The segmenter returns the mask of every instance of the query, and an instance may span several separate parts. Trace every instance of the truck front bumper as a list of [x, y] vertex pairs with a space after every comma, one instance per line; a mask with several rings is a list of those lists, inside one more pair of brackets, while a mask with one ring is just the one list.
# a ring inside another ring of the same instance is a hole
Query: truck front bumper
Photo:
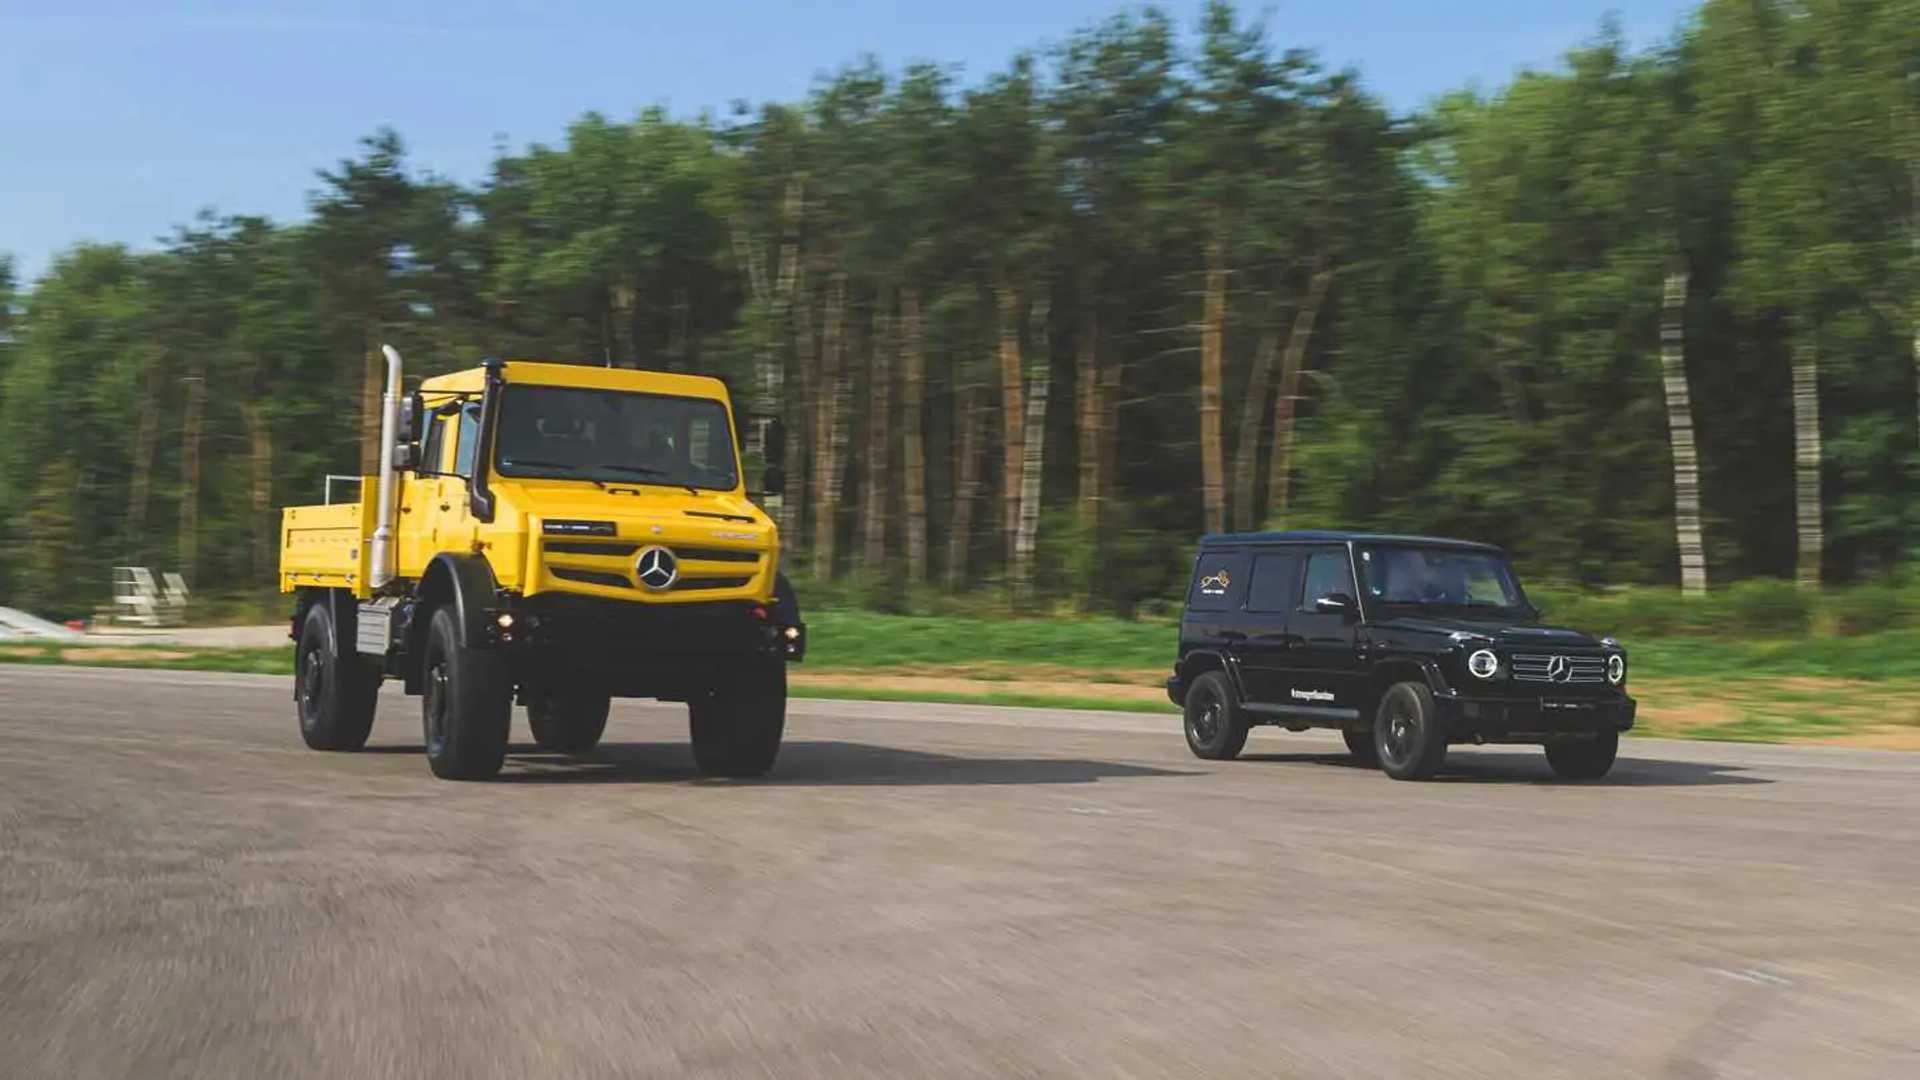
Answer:
[[1442, 720], [1455, 739], [1463, 741], [1498, 742], [1536, 742], [1562, 737], [1629, 731], [1634, 725], [1638, 702], [1624, 694], [1595, 697], [1468, 698], [1444, 691], [1433, 696]]

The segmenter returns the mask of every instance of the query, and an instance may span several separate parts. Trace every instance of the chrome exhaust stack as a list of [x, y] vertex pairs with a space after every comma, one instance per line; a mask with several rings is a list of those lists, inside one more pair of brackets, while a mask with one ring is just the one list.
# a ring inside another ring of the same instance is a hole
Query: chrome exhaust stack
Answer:
[[387, 363], [387, 381], [382, 400], [381, 440], [376, 494], [375, 525], [369, 552], [369, 586], [376, 591], [394, 578], [392, 551], [397, 479], [394, 460], [398, 433], [399, 407], [402, 395], [403, 363], [401, 355], [390, 345], [382, 345], [382, 351]]

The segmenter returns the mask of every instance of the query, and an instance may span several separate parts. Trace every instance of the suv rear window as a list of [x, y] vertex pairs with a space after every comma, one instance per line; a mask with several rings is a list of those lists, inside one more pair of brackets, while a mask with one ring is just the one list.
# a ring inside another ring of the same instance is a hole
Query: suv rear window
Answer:
[[1247, 603], [1248, 611], [1277, 613], [1289, 610], [1296, 595], [1298, 580], [1298, 554], [1293, 552], [1258, 553], [1254, 559]]
[[1198, 557], [1187, 603], [1189, 609], [1203, 611], [1223, 611], [1237, 607], [1245, 594], [1248, 558], [1243, 552], [1202, 552]]

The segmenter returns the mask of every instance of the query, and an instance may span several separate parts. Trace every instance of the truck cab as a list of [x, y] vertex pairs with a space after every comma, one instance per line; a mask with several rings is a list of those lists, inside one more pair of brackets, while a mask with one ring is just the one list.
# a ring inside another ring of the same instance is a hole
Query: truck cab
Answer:
[[1168, 696], [1184, 710], [1188, 746], [1202, 759], [1237, 757], [1252, 726], [1270, 724], [1298, 731], [1316, 727], [1341, 730], [1352, 755], [1398, 779], [1424, 779], [1436, 774], [1453, 742], [1543, 744], [1550, 766], [1563, 778], [1598, 779], [1612, 767], [1620, 734], [1633, 726], [1636, 706], [1626, 692], [1627, 654], [1620, 642], [1542, 623], [1504, 552], [1489, 545], [1452, 539], [1343, 532], [1299, 531], [1213, 535], [1202, 539], [1191, 579]]
[[421, 699], [429, 764], [438, 776], [465, 779], [492, 777], [502, 765], [512, 704], [524, 704], [537, 744], [556, 752], [583, 753], [598, 743], [614, 696], [687, 702], [696, 762], [710, 774], [754, 775], [772, 766], [784, 724], [785, 664], [802, 659], [807, 641], [796, 597], [781, 573], [778, 529], [746, 492], [736, 418], [724, 383], [700, 376], [522, 360], [495, 361], [425, 381], [414, 393], [401, 393], [400, 357], [390, 351], [381, 472], [364, 480], [360, 503], [287, 508], [283, 513], [281, 588], [293, 596], [297, 702], [303, 737], [317, 749], [353, 750], [366, 743], [380, 682], [392, 678]]

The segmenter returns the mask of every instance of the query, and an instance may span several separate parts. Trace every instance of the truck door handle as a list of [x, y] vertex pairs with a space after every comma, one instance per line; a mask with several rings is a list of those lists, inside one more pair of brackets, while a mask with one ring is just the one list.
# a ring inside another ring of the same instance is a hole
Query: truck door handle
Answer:
[[450, 504], [444, 502], [439, 505], [439, 509], [443, 512], [450, 510]]

